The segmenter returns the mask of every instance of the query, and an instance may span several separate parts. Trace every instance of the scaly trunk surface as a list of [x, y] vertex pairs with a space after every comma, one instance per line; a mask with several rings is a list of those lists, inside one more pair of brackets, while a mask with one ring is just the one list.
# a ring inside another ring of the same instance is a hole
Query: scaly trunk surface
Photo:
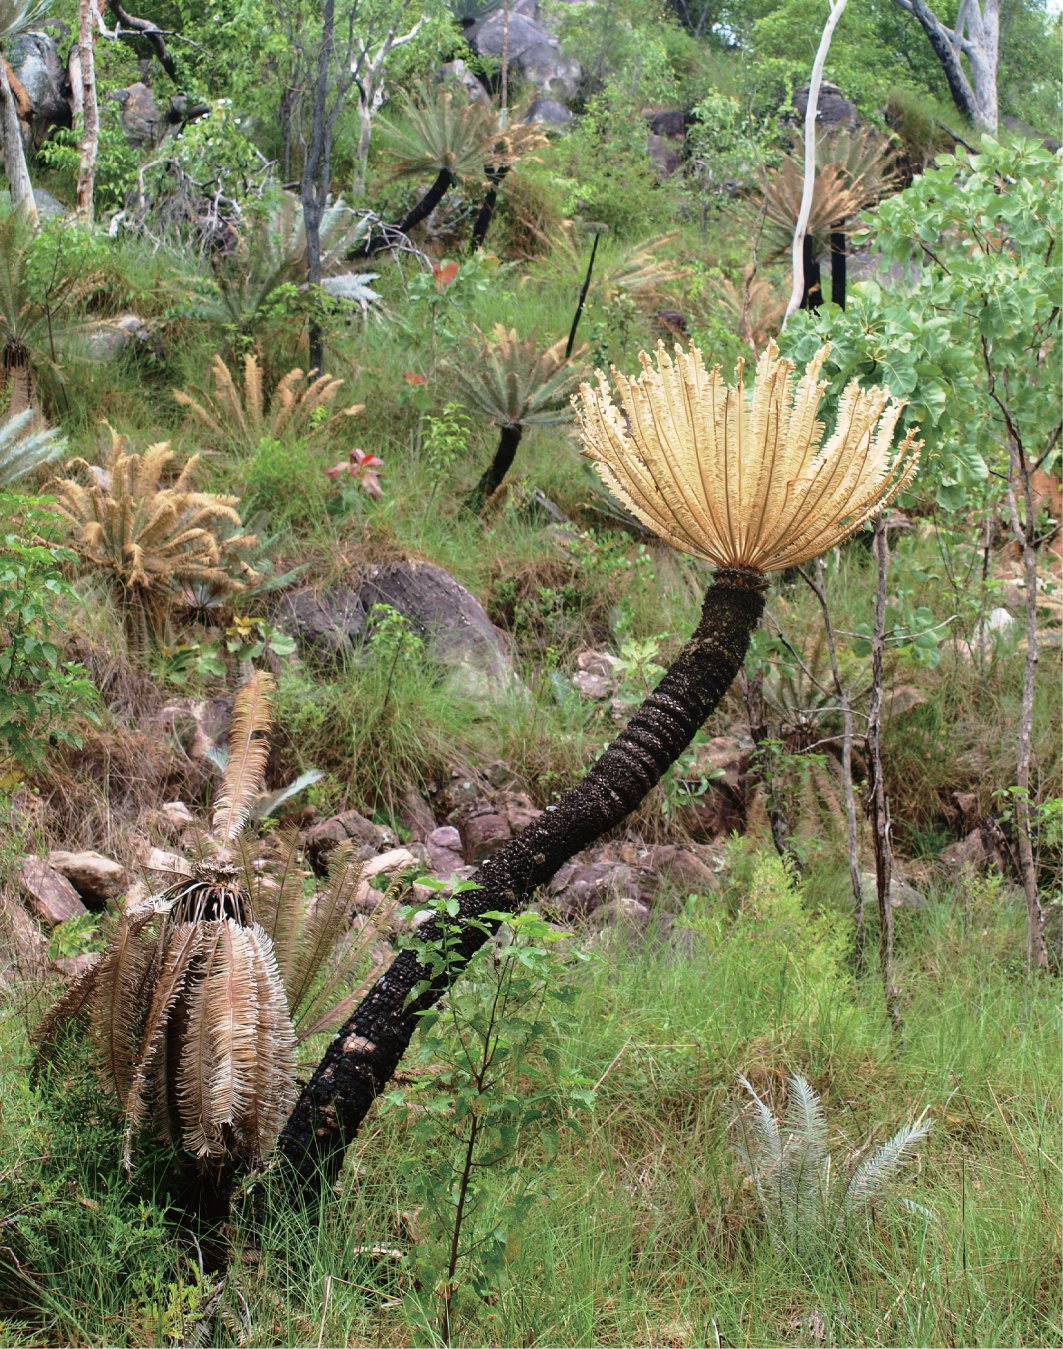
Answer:
[[[515, 912], [574, 854], [621, 823], [680, 755], [736, 677], [763, 609], [766, 578], [753, 572], [720, 569], [706, 594], [699, 626], [648, 699], [584, 778], [526, 829], [485, 861], [473, 877], [479, 888], [460, 895], [460, 933], [448, 976], [434, 976], [412, 947], [401, 952], [339, 1032], [301, 1094], [277, 1145], [295, 1192], [308, 1201], [336, 1179], [346, 1150], [377, 1096], [391, 1078], [417, 1027], [419, 1014], [440, 1000], [461, 967], [491, 935], [476, 920], [490, 911]], [[440, 933], [433, 922], [419, 933], [426, 944], [439, 940]], [[424, 990], [410, 1000], [411, 989], [427, 980]]]

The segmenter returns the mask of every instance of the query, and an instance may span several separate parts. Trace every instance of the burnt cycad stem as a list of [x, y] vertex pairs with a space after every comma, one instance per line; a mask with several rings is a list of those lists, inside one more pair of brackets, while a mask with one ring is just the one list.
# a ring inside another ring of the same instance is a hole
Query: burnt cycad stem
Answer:
[[509, 165], [500, 165], [487, 168], [486, 173], [489, 185], [474, 224], [470, 244], [470, 251], [475, 252], [482, 247], [496, 208], [500, 187], [509, 171]]
[[591, 282], [597, 250], [601, 234], [600, 229], [594, 236], [588, 266], [571, 327], [565, 351], [566, 360], [571, 357], [575, 344], [578, 328]]
[[347, 253], [347, 260], [362, 259], [391, 248], [399, 237], [407, 234], [431, 214], [457, 179], [449, 168], [442, 168], [427, 192], [396, 225], [384, 227], [381, 231]]
[[831, 265], [831, 301], [844, 310], [846, 298], [847, 272], [847, 236], [843, 230], [839, 229], [831, 232], [830, 239]]
[[502, 425], [499, 442], [493, 459], [466, 501], [466, 508], [478, 513], [485, 503], [498, 488], [512, 465], [523, 433], [523, 425], [519, 423]]
[[[286, 1164], [293, 1191], [310, 1200], [335, 1179], [347, 1149], [373, 1102], [393, 1074], [417, 1027], [418, 1014], [438, 1002], [464, 963], [487, 941], [490, 926], [477, 921], [491, 911], [516, 912], [574, 854], [621, 823], [675, 762], [736, 677], [764, 607], [765, 576], [751, 571], [720, 569], [707, 592], [698, 628], [647, 700], [582, 781], [482, 865], [473, 877], [479, 888], [460, 895], [459, 939], [445, 974], [435, 976], [414, 947], [402, 951], [339, 1032], [301, 1094], [277, 1145], [283, 1171]], [[433, 922], [419, 932], [424, 943], [437, 942], [441, 934]], [[411, 990], [423, 983], [424, 989], [411, 999]]]
[[821, 270], [819, 258], [815, 251], [812, 235], [806, 234], [803, 241], [803, 262], [804, 288], [799, 308], [806, 310], [817, 310], [822, 304], [822, 294]]

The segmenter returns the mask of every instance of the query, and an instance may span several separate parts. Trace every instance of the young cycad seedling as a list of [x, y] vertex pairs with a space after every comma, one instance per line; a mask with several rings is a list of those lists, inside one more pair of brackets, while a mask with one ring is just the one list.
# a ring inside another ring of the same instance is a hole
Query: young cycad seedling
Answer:
[[312, 904], [307, 898], [294, 834], [269, 858], [260, 858], [242, 837], [263, 796], [270, 724], [271, 677], [259, 671], [236, 697], [228, 758], [201, 855], [185, 865], [180, 879], [162, 894], [124, 909], [102, 958], [68, 990], [45, 1019], [35, 1037], [45, 1057], [62, 1025], [84, 1016], [104, 1087], [118, 1100], [126, 1118], [125, 1165], [131, 1169], [133, 1143], [145, 1125], [205, 1165], [257, 1164], [268, 1156], [294, 1097], [295, 1049], [299, 1040], [334, 1026], [346, 1016], [364, 989], [349, 986], [375, 932], [368, 927], [362, 940], [349, 940], [360, 894], [361, 873], [349, 850], [338, 849], [327, 886]]
[[767, 1230], [775, 1247], [799, 1258], [833, 1251], [858, 1216], [875, 1200], [884, 1194], [930, 1133], [931, 1121], [924, 1114], [903, 1127], [850, 1171], [833, 1162], [828, 1146], [828, 1124], [819, 1096], [803, 1076], [795, 1074], [790, 1077], [786, 1110], [779, 1121], [743, 1075], [738, 1079], [753, 1100], [735, 1116], [735, 1146], [740, 1160], [750, 1173]]
[[206, 430], [218, 448], [232, 446], [251, 453], [263, 438], [298, 437], [310, 442], [328, 437], [347, 419], [364, 410], [364, 404], [353, 404], [334, 413], [330, 410], [344, 381], [328, 375], [294, 369], [288, 372], [267, 397], [258, 354], [245, 355], [242, 385], [238, 385], [224, 359], [216, 354], [212, 363], [213, 393], [199, 389], [174, 390], [174, 399], [188, 410], [190, 417]]
[[[564, 354], [564, 338], [547, 348], [540, 347], [534, 337], [518, 338], [515, 330], [495, 324], [493, 341], [480, 332], [476, 357], [469, 366], [449, 365], [447, 371], [465, 405], [483, 414], [500, 428], [500, 440], [494, 457], [467, 501], [468, 508], [478, 510], [500, 485], [511, 466], [525, 428], [532, 426], [560, 424], [570, 417], [568, 401], [578, 375]], [[579, 349], [573, 358], [578, 358], [586, 348]]]

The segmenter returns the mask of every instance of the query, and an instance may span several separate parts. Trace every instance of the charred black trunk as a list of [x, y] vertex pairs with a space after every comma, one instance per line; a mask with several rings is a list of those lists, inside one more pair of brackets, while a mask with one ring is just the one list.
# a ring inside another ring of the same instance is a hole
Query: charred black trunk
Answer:
[[474, 252], [483, 246], [496, 207], [500, 186], [509, 171], [509, 166], [502, 165], [487, 169], [488, 188], [474, 224], [470, 244], [470, 251]]
[[592, 277], [599, 240], [601, 236], [601, 230], [595, 233], [585, 279], [579, 297], [565, 351], [566, 360], [571, 357], [575, 344], [579, 324], [584, 308]]
[[428, 217], [439, 204], [449, 189], [457, 180], [449, 168], [443, 168], [430, 188], [425, 194], [396, 225], [384, 227], [382, 231], [348, 252], [346, 256], [348, 260], [365, 258], [393, 247], [398, 236], [406, 235], [418, 224]]
[[[377, 1095], [392, 1076], [416, 1029], [419, 1013], [438, 1002], [461, 967], [488, 939], [490, 926], [474, 921], [490, 911], [516, 912], [528, 903], [534, 891], [574, 854], [621, 823], [683, 751], [736, 677], [763, 609], [765, 578], [745, 570], [720, 570], [707, 592], [698, 628], [651, 695], [583, 779], [519, 835], [486, 860], [473, 877], [480, 888], [460, 895], [460, 936], [448, 976], [434, 976], [413, 948], [401, 952], [337, 1035], [301, 1095], [280, 1137], [279, 1153], [295, 1192], [308, 1201], [335, 1180], [346, 1150]], [[440, 933], [433, 922], [419, 932], [425, 944], [439, 940]], [[426, 981], [422, 992], [410, 999], [411, 990]]]
[[465, 503], [467, 509], [478, 513], [501, 484], [513, 463], [523, 432], [523, 426], [519, 424], [502, 426], [498, 447], [491, 462]]
[[831, 262], [831, 301], [844, 310], [846, 298], [847, 270], [847, 244], [845, 231], [838, 230], [832, 232], [830, 238]]
[[822, 292], [821, 271], [819, 258], [815, 251], [811, 233], [806, 233], [803, 242], [803, 263], [804, 287], [800, 305], [800, 309], [816, 310], [822, 305]]

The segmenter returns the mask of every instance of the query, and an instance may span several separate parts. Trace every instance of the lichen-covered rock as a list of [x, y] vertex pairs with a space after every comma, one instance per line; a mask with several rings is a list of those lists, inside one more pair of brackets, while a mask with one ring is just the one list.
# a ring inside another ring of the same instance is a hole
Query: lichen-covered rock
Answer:
[[40, 146], [54, 127], [71, 127], [72, 121], [71, 91], [67, 71], [52, 37], [45, 32], [31, 31], [12, 36], [5, 44], [5, 53], [16, 81], [22, 86], [29, 101], [29, 114], [25, 121], [31, 151]]
[[[526, 81], [540, 89], [545, 95], [566, 103], [577, 95], [582, 78], [582, 68], [579, 61], [562, 53], [557, 40], [541, 23], [525, 15], [510, 14], [508, 28], [508, 45], [509, 61]], [[473, 51], [482, 56], [501, 57], [504, 43], [504, 17], [497, 9], [468, 28], [465, 37]]]
[[327, 872], [329, 856], [340, 843], [351, 842], [357, 855], [366, 860], [395, 847], [398, 841], [391, 830], [375, 824], [356, 811], [350, 810], [314, 825], [304, 837], [303, 845], [311, 865], [319, 875]]
[[342, 585], [335, 585], [318, 592], [308, 587], [289, 592], [280, 601], [275, 620], [280, 627], [296, 640], [303, 654], [310, 653], [323, 660], [339, 661], [352, 652], [355, 642], [361, 638], [365, 627], [366, 609], [356, 592]]

